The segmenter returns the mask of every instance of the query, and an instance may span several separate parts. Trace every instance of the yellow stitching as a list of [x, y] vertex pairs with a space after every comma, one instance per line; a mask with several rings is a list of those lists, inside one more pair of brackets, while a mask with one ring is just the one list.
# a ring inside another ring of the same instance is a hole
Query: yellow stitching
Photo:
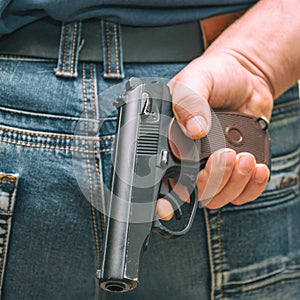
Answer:
[[[85, 119], [88, 120], [88, 109], [87, 102], [86, 85], [86, 72], [85, 70], [86, 66], [87, 65], [83, 64], [83, 76], [82, 80], [83, 84], [83, 93], [84, 103]], [[87, 137], [88, 131], [88, 123], [86, 120], [85, 125], [85, 131]], [[86, 146], [88, 146], [87, 144]]]
[[[3, 239], [3, 247], [1, 252], [2, 260], [1, 258], [0, 269], [0, 278], [2, 278], [4, 266], [5, 257], [5, 253], [7, 241], [9, 229], [8, 221], [10, 217], [11, 219], [11, 213], [10, 215], [8, 210], [8, 215], [5, 221], [6, 230], [5, 231], [5, 235]], [[10, 201], [10, 206], [11, 204], [11, 199]]]
[[67, 53], [67, 47], [69, 32], [69, 27], [70, 25], [68, 24], [66, 25], [65, 26], [64, 43], [63, 57], [61, 73], [64, 74], [65, 72], [65, 65]]
[[0, 60], [1, 58], [6, 59], [32, 59], [32, 57], [31, 56], [19, 55], [12, 55], [6, 54], [8, 55], [2, 54], [0, 54]]
[[106, 49], [107, 47], [107, 58], [108, 70], [108, 74], [112, 73], [111, 72], [111, 59], [110, 46], [109, 29], [109, 24], [106, 20], [105, 25], [105, 30], [107, 46]]
[[[94, 206], [92, 204], [92, 215], [94, 223], [95, 238], [96, 248], [98, 267], [99, 270], [101, 266], [101, 257], [100, 242], [98, 232], [98, 225], [96, 211]], [[95, 86], [93, 69], [93, 65], [91, 63], [90, 68], [90, 76], [91, 88], [92, 92], [91, 94], [94, 120], [96, 120], [96, 107], [95, 90]], [[97, 182], [98, 195], [100, 196], [101, 193], [100, 188], [101, 182], [99, 172], [98, 173], [99, 169], [97, 162], [96, 157], [97, 154], [95, 152], [94, 157], [95, 166], [96, 170]], [[94, 141], [94, 150], [96, 150], [96, 144]]]
[[15, 176], [11, 175], [9, 175], [5, 173], [0, 172], [0, 181], [3, 181], [4, 179], [8, 179], [14, 182], [16, 182], [16, 180], [17, 180]]
[[[211, 248], [211, 252], [210, 252], [212, 257], [211, 258], [212, 263], [211, 270], [212, 268], [211, 272], [213, 275], [213, 283], [214, 287], [213, 296], [212, 294], [213, 300], [217, 299], [216, 298], [215, 292], [217, 285], [217, 277], [215, 273], [216, 271], [215, 261], [215, 257], [214, 250], [212, 246], [213, 243], [211, 235], [212, 231], [212, 227], [211, 220], [209, 213], [207, 213], [207, 220], [209, 235], [209, 243]], [[206, 209], [205, 209], [206, 211], [208, 210]]]
[[[93, 227], [95, 238], [95, 243], [97, 259], [97, 269], [100, 269], [101, 265], [101, 260], [100, 247], [100, 243], [98, 235], [98, 228], [97, 224], [96, 213], [94, 205], [94, 197], [92, 196], [93, 194], [93, 189], [92, 180], [90, 180], [90, 197], [93, 198], [93, 201], [91, 198], [91, 209], [92, 213]], [[89, 171], [89, 173], [89, 178], [91, 175]]]
[[110, 137], [96, 137], [76, 136], [62, 136], [53, 134], [48, 134], [28, 132], [20, 130], [15, 129], [7, 128], [0, 126], [0, 130], [7, 132], [20, 134], [28, 136], [41, 137], [43, 137], [52, 139], [56, 139], [75, 140], [85, 140], [92, 141], [90, 140], [99, 141], [108, 141], [113, 140], [116, 138], [114, 136]]
[[4, 266], [5, 257], [6, 253], [5, 254], [6, 250], [7, 246], [6, 246], [8, 238], [9, 229], [10, 229], [8, 224], [12, 214], [11, 215], [11, 210], [12, 200], [10, 195], [9, 201], [9, 205], [7, 213], [7, 217], [5, 221], [6, 231], [5, 229], [5, 234], [3, 240], [3, 247], [1, 252], [2, 258], [0, 265], [0, 278], [2, 278]]
[[[97, 268], [100, 269], [101, 262], [100, 259], [100, 244], [98, 234], [97, 224], [96, 220], [95, 207], [93, 189], [93, 181], [91, 169], [91, 162], [88, 154], [86, 155], [89, 181], [90, 198], [91, 204], [91, 209], [93, 225], [93, 229], [95, 238], [96, 249], [97, 263]], [[83, 74], [82, 78], [83, 86], [84, 110], [85, 111], [86, 119], [88, 119], [88, 105], [87, 100], [86, 81], [86, 77], [85, 64], [83, 64]], [[88, 134], [88, 123], [87, 121], [85, 126], [86, 134]], [[88, 144], [86, 144], [86, 148], [88, 152]], [[95, 148], [95, 143], [94, 146]]]
[[115, 75], [120, 76], [120, 73], [116, 72], [108, 72], [104, 74], [109, 75]]
[[118, 74], [118, 78], [120, 78], [120, 73], [119, 56], [119, 51], [118, 46], [119, 48], [118, 41], [118, 37], [117, 26], [118, 25], [114, 24], [114, 36], [115, 48], [115, 52], [116, 56], [115, 54], [116, 64], [116, 73]]
[[[96, 121], [96, 112], [97, 106], [96, 108], [96, 103], [95, 94], [96, 96], [95, 87], [94, 72], [91, 71], [93, 70], [92, 67], [93, 66], [91, 63], [90, 68], [91, 68], [90, 75], [92, 83], [92, 99], [94, 110], [94, 118]], [[99, 164], [100, 162], [97, 160], [96, 153], [94, 158], [96, 170], [98, 185], [98, 195], [101, 195], [101, 189], [100, 191], [101, 182]], [[100, 211], [100, 229], [102, 232], [102, 234], [104, 234], [105, 222], [105, 214], [104, 216], [105, 210], [105, 204], [102, 205], [104, 211], [101, 213]], [[100, 249], [99, 238], [98, 241], [98, 245], [99, 243], [98, 249], [99, 247], [98, 260], [98, 267], [100, 270], [100, 264], [101, 258], [100, 253]], [[94, 150], [96, 150], [96, 145], [94, 142]], [[100, 159], [101, 161], [101, 156]], [[97, 240], [96, 243], [97, 245]]]
[[112, 25], [114, 26], [114, 41], [115, 51], [116, 69], [117, 69], [116, 72], [112, 72], [111, 67], [111, 54], [110, 50], [111, 44], [110, 46], [109, 27], [108, 28], [109, 25], [107, 21], [105, 24], [105, 29], [107, 45], [107, 57], [108, 69], [106, 73], [105, 71], [105, 75], [109, 76], [114, 75], [116, 75], [119, 79], [121, 76], [120, 70], [119, 53], [118, 34], [117, 30], [117, 26], [116, 24]]
[[219, 256], [220, 264], [221, 284], [220, 289], [220, 299], [224, 299], [223, 288], [224, 282], [223, 265], [223, 250], [221, 236], [221, 209], [218, 209], [217, 222], [217, 231], [219, 243], [219, 252], [220, 258]]
[[[95, 153], [95, 151], [91, 150], [83, 150], [79, 148], [67, 147], [52, 146], [48, 145], [35, 144], [31, 144], [24, 142], [20, 142], [8, 139], [4, 139], [0, 137], [0, 142], [12, 144], [20, 146], [30, 147], [34, 148], [51, 149], [61, 150], [66, 151], [70, 151], [84, 153]], [[108, 148], [104, 149], [101, 149], [96, 151], [96, 153], [100, 153], [109, 152], [113, 151], [113, 148]]]
[[77, 39], [78, 38], [77, 35], [77, 31], [78, 27], [77, 23], [74, 24], [73, 37], [72, 43], [71, 60], [71, 64], [70, 73], [73, 74], [74, 74], [74, 68], [75, 54], [75, 50]]
[[92, 100], [93, 114], [93, 120], [96, 122], [97, 121], [96, 116], [96, 109], [95, 94], [94, 77], [93, 68], [93, 64], [90, 64], [90, 73], [91, 89]]
[[[101, 195], [100, 185], [101, 185], [100, 171], [99, 166], [99, 162], [97, 160], [96, 153], [95, 156], [95, 164], [97, 176], [98, 186], [98, 195]], [[100, 220], [101, 224], [100, 225], [102, 232], [102, 234], [104, 234], [105, 224], [105, 213], [106, 207], [105, 209], [105, 204], [104, 204], [101, 206], [103, 210], [102, 214], [100, 211]], [[98, 159], [101, 160], [101, 157]]]

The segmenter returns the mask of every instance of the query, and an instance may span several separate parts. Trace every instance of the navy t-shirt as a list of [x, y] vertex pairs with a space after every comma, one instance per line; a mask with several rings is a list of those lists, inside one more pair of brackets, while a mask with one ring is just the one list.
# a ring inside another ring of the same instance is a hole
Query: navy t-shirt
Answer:
[[100, 18], [127, 25], [152, 26], [158, 26], [182, 23], [200, 19], [222, 13], [248, 8], [258, 0], [0, 0], [0, 36], [11, 32], [22, 26], [39, 19], [47, 16], [59, 21], [69, 21], [81, 19], [95, 18]]

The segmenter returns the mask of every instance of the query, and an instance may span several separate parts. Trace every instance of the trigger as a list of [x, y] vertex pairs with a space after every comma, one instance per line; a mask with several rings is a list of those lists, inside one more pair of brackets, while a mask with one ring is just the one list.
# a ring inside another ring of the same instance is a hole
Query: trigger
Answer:
[[163, 184], [161, 185], [160, 192], [160, 197], [161, 197], [169, 201], [171, 204], [174, 210], [174, 213], [177, 220], [180, 219], [181, 219], [182, 215], [181, 205], [182, 201], [172, 188], [170, 183], [169, 180], [167, 180], [168, 186], [169, 191], [167, 191], [165, 185]]

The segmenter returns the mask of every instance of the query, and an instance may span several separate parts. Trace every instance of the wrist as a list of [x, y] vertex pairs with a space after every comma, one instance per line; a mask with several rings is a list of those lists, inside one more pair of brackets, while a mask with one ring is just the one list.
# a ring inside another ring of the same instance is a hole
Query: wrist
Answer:
[[207, 50], [208, 54], [215, 51], [224, 52], [233, 56], [248, 70], [255, 75], [261, 78], [268, 86], [274, 98], [278, 97], [284, 91], [295, 83], [300, 77], [300, 18], [298, 17], [300, 10], [296, 0], [285, 1], [283, 0], [274, 1], [270, 0], [261, 0], [252, 8], [220, 35], [217, 39]]

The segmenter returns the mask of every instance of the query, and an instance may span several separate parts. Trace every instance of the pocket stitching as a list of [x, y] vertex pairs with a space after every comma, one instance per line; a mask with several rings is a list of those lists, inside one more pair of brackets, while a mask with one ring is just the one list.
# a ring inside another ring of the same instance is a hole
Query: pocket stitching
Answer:
[[5, 265], [6, 265], [7, 253], [9, 238], [11, 230], [11, 225], [14, 205], [15, 203], [16, 189], [18, 181], [18, 177], [20, 177], [16, 174], [12, 174], [0, 173], [0, 184], [7, 182], [12, 183], [13, 185], [11, 193], [7, 193], [9, 195], [7, 208], [5, 213], [1, 212], [2, 215], [6, 215], [5, 221], [1, 224], [5, 227], [3, 235], [3, 242], [1, 254], [0, 271], [0, 286], [2, 287], [3, 282]]

